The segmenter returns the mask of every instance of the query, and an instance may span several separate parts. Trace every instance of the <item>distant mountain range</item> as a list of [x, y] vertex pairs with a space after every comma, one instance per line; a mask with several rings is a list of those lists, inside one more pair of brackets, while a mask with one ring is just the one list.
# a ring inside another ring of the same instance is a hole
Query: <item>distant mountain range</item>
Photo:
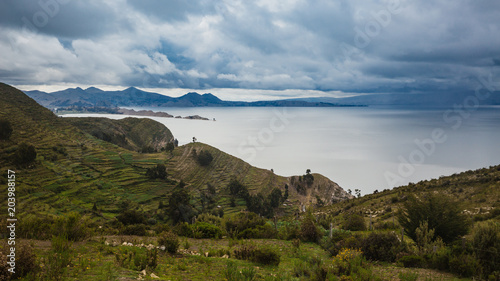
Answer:
[[[83, 89], [78, 87], [50, 93], [39, 91], [25, 91], [26, 94], [42, 105], [50, 109], [75, 106], [86, 107], [93, 107], [97, 106], [104, 107], [136, 106], [157, 107], [328, 107], [381, 105], [386, 106], [408, 106], [427, 107], [431, 106], [448, 107], [457, 104], [462, 104], [475, 94], [471, 91], [455, 92], [442, 92], [419, 94], [410, 93], [374, 94], [369, 94], [347, 97], [336, 98], [330, 97], [315, 97], [265, 101], [246, 102], [242, 101], [228, 101], [222, 100], [210, 93], [200, 94], [193, 92], [188, 93], [180, 97], [175, 98], [152, 92], [148, 92], [132, 87], [119, 91], [106, 91], [93, 87]], [[500, 91], [489, 92], [488, 98], [479, 100], [480, 105], [500, 105]]]
[[59, 107], [69, 107], [73, 106], [86, 107], [98, 106], [103, 107], [135, 106], [176, 107], [233, 107], [237, 106], [264, 107], [268, 106], [283, 107], [325, 107], [348, 106], [351, 105], [319, 101], [291, 100], [258, 101], [254, 102], [232, 101], [224, 101], [209, 93], [201, 95], [195, 92], [191, 92], [176, 98], [150, 92], [143, 91], [133, 87], [120, 91], [104, 91], [94, 87], [83, 89], [78, 87], [50, 93], [39, 91], [24, 91], [29, 96], [45, 107], [52, 109]]
[[[338, 98], [326, 97], [299, 98], [290, 100], [295, 101], [320, 102], [337, 104], [337, 103], [353, 105], [384, 106], [393, 106], [438, 107], [450, 107], [456, 104], [463, 104], [467, 102], [474, 103], [475, 92], [471, 91], [464, 91], [459, 93], [453, 92], [419, 93], [415, 93], [367, 94], [355, 96]], [[479, 105], [500, 105], [500, 91], [489, 92], [489, 95], [484, 92], [486, 90], [482, 89], [479, 100]]]

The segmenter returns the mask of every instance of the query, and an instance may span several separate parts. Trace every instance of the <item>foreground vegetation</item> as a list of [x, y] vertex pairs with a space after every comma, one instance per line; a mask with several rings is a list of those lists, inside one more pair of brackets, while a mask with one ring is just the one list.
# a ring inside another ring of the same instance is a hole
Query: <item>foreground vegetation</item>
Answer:
[[[13, 88], [0, 84], [0, 167], [16, 170], [16, 275], [7, 272], [7, 260], [10, 249], [4, 238], [0, 244], [0, 280], [16, 279], [33, 280], [288, 280], [455, 280], [462, 278], [500, 280], [500, 165], [374, 193], [356, 198], [347, 194], [331, 181], [309, 170], [303, 175], [286, 178], [275, 175], [272, 171], [259, 169], [209, 146], [196, 142], [178, 148], [169, 130], [149, 121], [131, 119], [118, 122], [96, 119], [68, 120], [57, 117]], [[1, 214], [0, 235], [8, 237], [5, 214]], [[139, 133], [155, 127], [156, 135], [149, 137]], [[2, 172], [0, 184], [7, 187], [8, 177]], [[8, 193], [2, 188], [0, 201], [7, 202]], [[307, 212], [302, 212], [304, 204], [310, 207]]]
[[62, 218], [52, 224], [50, 240], [18, 240], [17, 248], [16, 275], [12, 276], [7, 270], [5, 243], [1, 248], [0, 279], [45, 280], [247, 280], [465, 280], [472, 277], [487, 280], [499, 279], [498, 263], [500, 256], [500, 226], [498, 219], [478, 223], [469, 231], [467, 236], [446, 244], [424, 220], [416, 230], [417, 236], [415, 241], [406, 236], [401, 236], [389, 229], [374, 231], [352, 231], [345, 229], [324, 230], [310, 211], [301, 216], [300, 220], [280, 221], [276, 224], [253, 213], [245, 212], [222, 218], [210, 215], [201, 215], [194, 224], [180, 223], [175, 226], [163, 225], [143, 235], [106, 235], [99, 227], [93, 228], [86, 218], [73, 213], [66, 219]]

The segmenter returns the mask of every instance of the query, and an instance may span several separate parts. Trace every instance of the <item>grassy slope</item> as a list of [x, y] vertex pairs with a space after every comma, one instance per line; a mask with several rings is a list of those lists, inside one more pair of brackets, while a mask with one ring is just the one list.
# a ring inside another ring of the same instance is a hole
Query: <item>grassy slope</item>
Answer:
[[138, 151], [144, 147], [150, 146], [158, 150], [165, 147], [167, 143], [173, 141], [173, 136], [169, 129], [159, 123], [147, 118], [127, 118], [116, 120], [105, 118], [90, 117], [86, 118], [75, 118], [67, 117], [65, 120], [85, 132], [100, 139], [105, 140], [127, 149], [131, 150]]
[[368, 195], [323, 208], [318, 210], [318, 214], [324, 214], [334, 216], [338, 213], [342, 215], [334, 217], [338, 225], [341, 223], [343, 218], [342, 214], [352, 213], [363, 213], [368, 224], [371, 213], [373, 223], [392, 221], [393, 215], [401, 206], [406, 197], [410, 195], [415, 195], [420, 198], [427, 193], [439, 194], [451, 197], [461, 204], [463, 210], [473, 218], [477, 220], [489, 218], [491, 213], [495, 210], [500, 209], [500, 165], [473, 171], [469, 171], [449, 176], [445, 176], [428, 181], [422, 181], [418, 183], [400, 187]]
[[[185, 181], [193, 199], [192, 203], [199, 207], [199, 195], [209, 182], [218, 190], [218, 204], [224, 207], [227, 214], [244, 208], [242, 200], [236, 208], [230, 208], [225, 188], [232, 176], [242, 181], [254, 192], [270, 192], [270, 188], [277, 187], [283, 190], [289, 179], [275, 175], [270, 171], [253, 167], [243, 161], [204, 144], [198, 143], [186, 145], [175, 149], [172, 155], [166, 153], [140, 154], [98, 139], [74, 127], [64, 118], [59, 118], [16, 89], [4, 84], [0, 84], [0, 118], [8, 119], [12, 123], [14, 131], [10, 141], [0, 141], [0, 167], [3, 171], [14, 168], [17, 172], [18, 191], [17, 196], [21, 216], [25, 214], [59, 214], [71, 211], [83, 212], [90, 211], [95, 201], [103, 216], [109, 218], [115, 216], [121, 205], [126, 203], [131, 208], [139, 208], [145, 211], [155, 211], [160, 201], [165, 202], [173, 188], [181, 179]], [[288, 206], [282, 211], [293, 212], [301, 202], [306, 203], [314, 192], [321, 190], [323, 199], [327, 200], [335, 192], [343, 196], [347, 194], [335, 184], [320, 175], [314, 175], [317, 179], [308, 191], [308, 196], [299, 196], [291, 186]], [[23, 142], [31, 143], [36, 147], [38, 155], [35, 166], [28, 169], [21, 169], [14, 166], [11, 160], [19, 143]], [[165, 163], [168, 168], [169, 180], [150, 180], [145, 175], [146, 169], [158, 163]], [[191, 155], [193, 149], [211, 151], [215, 160], [207, 167], [200, 167]], [[6, 173], [2, 172], [0, 183], [6, 183]], [[2, 191], [0, 200], [5, 200], [6, 193]], [[65, 153], [60, 153], [59, 148], [65, 148]]]

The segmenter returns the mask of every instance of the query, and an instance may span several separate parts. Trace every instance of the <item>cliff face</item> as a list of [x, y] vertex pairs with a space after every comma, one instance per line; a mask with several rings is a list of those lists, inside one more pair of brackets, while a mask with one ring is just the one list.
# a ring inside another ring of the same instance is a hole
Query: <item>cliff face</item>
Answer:
[[289, 192], [295, 193], [299, 201], [302, 206], [307, 206], [311, 205], [316, 206], [321, 206], [333, 204], [345, 200], [354, 198], [354, 196], [349, 194], [336, 183], [321, 174], [310, 174], [309, 176], [305, 175], [301, 176], [293, 176], [288, 178], [289, 184]]

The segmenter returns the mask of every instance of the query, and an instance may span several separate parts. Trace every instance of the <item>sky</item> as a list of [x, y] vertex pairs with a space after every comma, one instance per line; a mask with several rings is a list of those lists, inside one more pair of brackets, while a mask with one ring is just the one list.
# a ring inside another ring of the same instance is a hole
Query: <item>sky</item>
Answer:
[[473, 90], [482, 76], [494, 81], [500, 81], [500, 0], [444, 0], [438, 1], [378, 0], [261, 0], [251, 1], [229, 0], [214, 1], [206, 0], [112, 0], [2, 0], [0, 4], [0, 81], [27, 90], [59, 90], [64, 88], [97, 86], [104, 89], [121, 89], [132, 86], [175, 96], [191, 91], [210, 92], [238, 100], [269, 99], [279, 97], [329, 96], [335, 97], [374, 93], [441, 93]]

